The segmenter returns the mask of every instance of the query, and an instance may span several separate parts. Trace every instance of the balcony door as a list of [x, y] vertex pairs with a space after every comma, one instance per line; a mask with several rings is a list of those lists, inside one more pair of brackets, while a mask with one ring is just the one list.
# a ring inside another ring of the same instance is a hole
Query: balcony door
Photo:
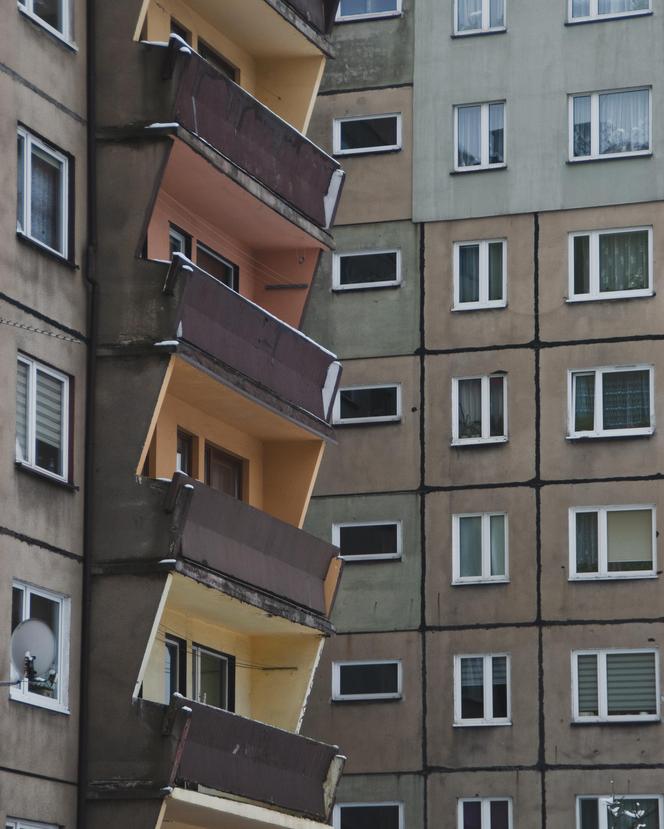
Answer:
[[198, 702], [230, 711], [235, 711], [235, 657], [194, 643], [192, 647], [193, 665], [193, 681], [194, 699]]
[[210, 487], [238, 499], [242, 499], [242, 475], [243, 461], [239, 458], [229, 454], [207, 443], [205, 455], [205, 482]]

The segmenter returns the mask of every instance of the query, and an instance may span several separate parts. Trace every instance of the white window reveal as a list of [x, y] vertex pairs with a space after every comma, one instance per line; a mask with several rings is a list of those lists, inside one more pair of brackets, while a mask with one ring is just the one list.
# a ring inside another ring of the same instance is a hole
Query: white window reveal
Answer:
[[334, 806], [332, 825], [336, 829], [404, 829], [403, 802], [387, 801], [385, 802], [339, 803]]
[[643, 506], [631, 505], [604, 507], [579, 507], [570, 509], [569, 518], [570, 565], [571, 577], [576, 579], [654, 577], [656, 573], [656, 534], [655, 507], [651, 505]]
[[373, 18], [390, 17], [401, 14], [402, 6], [402, 0], [341, 0], [337, 13], [336, 21], [349, 21]]
[[649, 720], [659, 720], [659, 676], [658, 655], [655, 650], [615, 650], [581, 651], [572, 653], [573, 695], [573, 715], [576, 722], [595, 722]]
[[511, 725], [510, 696], [510, 657], [506, 654], [493, 654], [489, 655], [473, 655], [455, 656], [454, 661], [455, 703], [455, 726], [493, 725]]
[[453, 432], [453, 445], [506, 442], [507, 436], [506, 376], [502, 375], [481, 376], [483, 377], [454, 378], [452, 386]]
[[506, 258], [507, 246], [505, 240], [484, 240], [471, 242], [455, 243], [453, 268], [454, 276], [454, 305], [453, 310], [458, 311], [502, 307], [506, 306]]
[[651, 0], [569, 0], [569, 17], [571, 22], [575, 22], [616, 17], [633, 16], [649, 12], [651, 8]]
[[455, 34], [472, 34], [496, 32], [505, 30], [505, 0], [455, 0]]
[[18, 8], [53, 34], [67, 41], [71, 41], [70, 26], [70, 0], [18, 0]]
[[401, 255], [399, 249], [390, 249], [334, 254], [333, 261], [333, 289], [337, 291], [372, 288], [391, 287], [401, 284]]
[[617, 299], [652, 295], [652, 263], [653, 259], [652, 238], [652, 227], [579, 232], [569, 234], [569, 288], [571, 300]]
[[510, 798], [463, 798], [458, 801], [458, 816], [457, 825], [458, 829], [512, 829], [512, 803]]
[[569, 438], [590, 437], [604, 437], [638, 435], [648, 435], [654, 433], [654, 407], [653, 366], [633, 366], [629, 367], [607, 367], [569, 373]]
[[508, 542], [507, 515], [503, 513], [478, 513], [453, 515], [452, 531], [453, 535], [453, 583], [458, 584], [490, 582], [503, 582], [508, 580]]
[[402, 133], [401, 114], [395, 113], [382, 115], [360, 116], [334, 119], [333, 136], [334, 154], [339, 155], [345, 155], [392, 151], [401, 149], [402, 143]]
[[505, 166], [505, 101], [478, 104], [455, 106], [454, 111], [455, 149], [455, 171], [471, 171]]
[[399, 699], [402, 693], [402, 665], [400, 660], [375, 660], [364, 662], [334, 662], [332, 677], [332, 699], [337, 700], [366, 700]]
[[343, 523], [334, 524], [332, 528], [332, 543], [340, 548], [340, 556], [347, 562], [356, 561], [378, 561], [402, 558], [402, 526], [400, 521], [383, 522]]
[[651, 88], [635, 89], [587, 93], [569, 96], [570, 145], [569, 152], [571, 161], [650, 154], [651, 150]]
[[334, 403], [333, 420], [336, 424], [373, 423], [399, 421], [401, 417], [401, 387], [397, 384], [376, 386], [354, 386], [340, 389]]
[[615, 794], [610, 795], [587, 797], [583, 796], [577, 797], [576, 810], [577, 818], [576, 823], [577, 829], [647, 829], [664, 829], [662, 810], [663, 799], [662, 795], [638, 795], [634, 794], [622, 795]]

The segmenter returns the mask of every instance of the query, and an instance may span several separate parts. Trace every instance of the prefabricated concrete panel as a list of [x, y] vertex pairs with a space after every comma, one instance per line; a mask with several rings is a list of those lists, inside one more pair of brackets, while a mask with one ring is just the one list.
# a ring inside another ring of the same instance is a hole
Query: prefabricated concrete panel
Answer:
[[406, 773], [401, 774], [361, 775], [343, 775], [337, 790], [336, 803], [371, 804], [393, 802], [402, 803], [404, 827], [420, 827], [424, 825], [424, 779], [422, 775]]

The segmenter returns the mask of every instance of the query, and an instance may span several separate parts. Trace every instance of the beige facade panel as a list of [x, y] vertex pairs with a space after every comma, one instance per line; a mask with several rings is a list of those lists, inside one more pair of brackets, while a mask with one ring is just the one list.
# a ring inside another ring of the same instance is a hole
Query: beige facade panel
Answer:
[[333, 122], [338, 118], [391, 114], [401, 114], [401, 149], [387, 152], [373, 152], [337, 156], [347, 174], [336, 218], [336, 224], [342, 225], [410, 219], [412, 212], [412, 89], [408, 87], [382, 89], [322, 96], [318, 99], [310, 125], [308, 135], [311, 140], [331, 154], [333, 153]]
[[[354, 635], [336, 635], [326, 643], [302, 729], [302, 734], [339, 745], [348, 759], [344, 770], [346, 774], [370, 774], [376, 772], [409, 772], [421, 769], [422, 754], [421, 691], [421, 640], [418, 632], [404, 633]], [[402, 660], [402, 699], [331, 702], [333, 661], [352, 661], [367, 662], [374, 660]]]
[[[69, 828], [76, 826], [76, 786], [3, 771], [0, 775], [0, 821], [4, 825], [4, 819], [14, 818], [37, 822], [41, 822]], [[55, 754], [51, 745], [44, 749]]]

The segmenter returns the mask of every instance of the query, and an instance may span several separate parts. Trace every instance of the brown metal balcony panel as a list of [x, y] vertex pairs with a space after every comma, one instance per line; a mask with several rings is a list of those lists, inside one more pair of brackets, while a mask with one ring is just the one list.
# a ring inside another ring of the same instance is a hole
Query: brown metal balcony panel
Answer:
[[[180, 555], [206, 567], [264, 590], [322, 614], [327, 614], [325, 598], [325, 584], [331, 564], [337, 557], [337, 548], [311, 535], [246, 504], [179, 473], [175, 474], [172, 486], [174, 491], [181, 490], [185, 483], [193, 487], [193, 492], [180, 533]], [[169, 496], [172, 504], [178, 500], [173, 491]]]
[[322, 33], [329, 33], [333, 25], [339, 3], [339, 0], [286, 0], [287, 3], [296, 10], [298, 14], [312, 26]]
[[[321, 228], [328, 228], [332, 223], [344, 175], [338, 163], [243, 89], [194, 53], [178, 54], [180, 69], [179, 83], [175, 97], [174, 120], [212, 146], [220, 153]], [[167, 61], [173, 60], [173, 50], [178, 45], [172, 41]]]
[[294, 405], [324, 422], [329, 423], [331, 408], [341, 370], [335, 356], [194, 265], [187, 264], [179, 270], [188, 274], [180, 302], [178, 337], [239, 372], [285, 401]]

